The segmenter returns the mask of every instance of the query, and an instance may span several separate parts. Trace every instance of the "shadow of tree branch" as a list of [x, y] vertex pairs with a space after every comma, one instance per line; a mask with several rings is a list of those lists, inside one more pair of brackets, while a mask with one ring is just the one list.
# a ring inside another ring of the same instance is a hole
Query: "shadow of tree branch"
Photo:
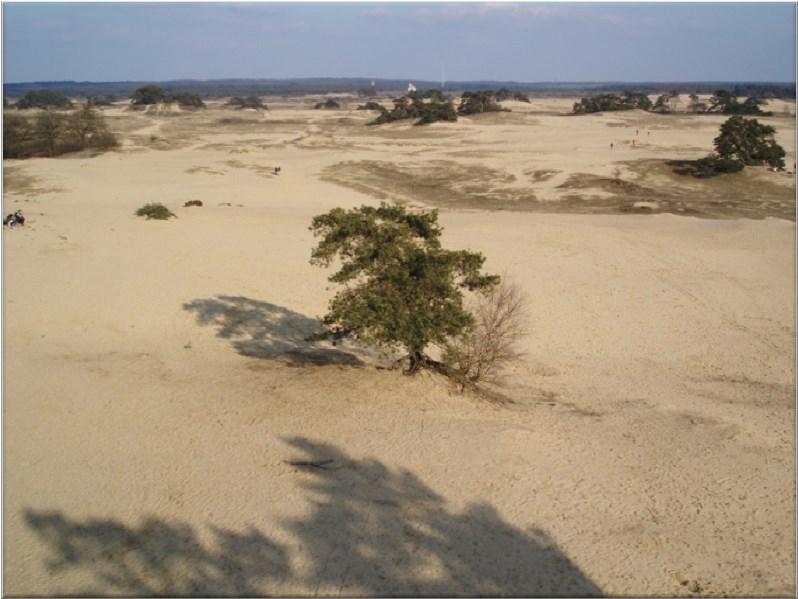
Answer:
[[97, 589], [86, 594], [197, 596], [260, 596], [287, 589], [293, 594], [411, 596], [599, 596], [601, 592], [560, 549], [546, 532], [538, 528], [524, 531], [504, 521], [489, 503], [475, 503], [459, 514], [448, 510], [444, 499], [408, 470], [393, 470], [374, 459], [355, 460], [338, 447], [295, 436], [286, 442], [301, 455], [290, 461], [312, 508], [308, 518], [283, 520], [281, 524], [303, 550], [291, 558], [288, 547], [276, 543], [254, 528], [238, 532], [211, 527], [213, 542], [205, 546], [190, 525], [151, 517], [135, 528], [113, 520], [76, 521], [56, 512], [25, 511], [26, 523], [48, 547], [52, 556], [46, 566], [54, 575], [65, 570], [80, 570], [91, 574]]
[[217, 337], [229, 339], [237, 352], [245, 356], [266, 359], [284, 359], [296, 365], [320, 365], [335, 364], [363, 366], [362, 360], [353, 353], [333, 348], [317, 347], [304, 339], [323, 328], [321, 321], [273, 304], [240, 296], [228, 296], [222, 295], [214, 298], [194, 300], [183, 305], [183, 309], [194, 314], [199, 325], [217, 327]]

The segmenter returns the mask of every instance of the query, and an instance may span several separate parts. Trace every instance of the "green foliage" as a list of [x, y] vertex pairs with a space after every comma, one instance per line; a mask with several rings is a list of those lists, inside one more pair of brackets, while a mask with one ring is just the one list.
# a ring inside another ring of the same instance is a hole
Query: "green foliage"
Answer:
[[693, 176], [700, 178], [706, 178], [728, 173], [733, 173], [741, 171], [745, 165], [740, 161], [733, 158], [722, 157], [715, 155], [711, 155], [694, 162], [694, 169]]
[[339, 102], [331, 98], [329, 98], [323, 102], [317, 103], [314, 107], [314, 109], [341, 109]]
[[263, 103], [259, 97], [255, 96], [240, 97], [236, 96], [230, 99], [227, 103], [228, 106], [241, 109], [259, 109], [268, 110], [268, 107]]
[[186, 207], [201, 207], [203, 206], [203, 202], [199, 200], [190, 200], [185, 202], [183, 206]]
[[136, 210], [135, 215], [146, 217], [147, 220], [153, 219], [162, 220], [166, 220], [172, 217], [176, 217], [167, 207], [160, 203], [149, 203]]
[[508, 100], [514, 100], [523, 102], [530, 103], [529, 97], [525, 94], [521, 92], [511, 90], [503, 87], [498, 90], [495, 94], [496, 100], [500, 102]]
[[163, 91], [159, 86], [153, 85], [149, 85], [138, 88], [131, 96], [131, 103], [135, 106], [151, 105], [165, 102], [167, 98]]
[[495, 100], [495, 93], [489, 90], [485, 91], [463, 92], [460, 104], [457, 110], [458, 114], [466, 115], [473, 114], [477, 114], [487, 112], [496, 112], [504, 110]]
[[442, 346], [449, 340], [474, 326], [474, 318], [464, 309], [462, 289], [489, 291], [500, 278], [480, 273], [485, 258], [479, 253], [443, 250], [439, 239], [442, 232], [436, 210], [416, 212], [383, 203], [377, 208], [366, 206], [349, 210], [338, 208], [314, 218], [310, 230], [321, 239], [312, 251], [311, 264], [327, 267], [336, 259], [340, 259], [340, 269], [329, 277], [329, 281], [345, 286], [331, 301], [324, 321], [334, 336], [354, 336], [364, 341], [406, 349], [411, 359], [411, 372], [428, 361], [423, 351], [431, 344]]
[[785, 150], [774, 140], [775, 130], [770, 126], [761, 124], [755, 119], [747, 119], [741, 116], [733, 116], [721, 125], [719, 136], [715, 138], [714, 143], [717, 154], [722, 158], [732, 158], [739, 161], [745, 165], [752, 165], [765, 164], [776, 167], [784, 167]]
[[34, 108], [49, 109], [53, 108], [60, 109], [67, 109], [72, 107], [72, 102], [64, 95], [60, 93], [48, 90], [34, 90], [26, 93], [16, 104], [16, 109], [25, 109]]
[[726, 90], [716, 90], [713, 96], [710, 98], [708, 111], [724, 114], [738, 114], [768, 116], [773, 114], [764, 112], [759, 107], [767, 102], [757, 97], [748, 97], [744, 102], [740, 103], [734, 93]]
[[645, 110], [651, 110], [652, 104], [647, 95], [627, 91], [620, 95], [614, 94], [600, 94], [595, 96], [583, 98], [573, 106], [573, 112], [577, 114], [638, 109]]
[[670, 93], [666, 93], [659, 96], [654, 104], [651, 109], [651, 112], [666, 114], [671, 112], [671, 99], [672, 97]]
[[384, 110], [384, 107], [378, 103], [373, 101], [369, 101], [364, 104], [357, 107], [357, 110], [375, 110], [379, 111]]
[[457, 121], [457, 114], [451, 101], [446, 98], [439, 90], [426, 90], [422, 92], [415, 91], [394, 100], [394, 108], [390, 111], [383, 107], [379, 106], [380, 115], [369, 125], [375, 125], [408, 119], [418, 119], [415, 124], [422, 125], [440, 121]]
[[106, 95], [102, 97], [98, 96], [88, 96], [86, 100], [86, 105], [90, 107], [112, 106], [113, 102], [115, 101], [115, 97], [111, 95]]
[[198, 95], [186, 92], [179, 92], [174, 94], [169, 98], [170, 100], [178, 103], [180, 107], [184, 108], [193, 109], [204, 108], [206, 107], [203, 101]]

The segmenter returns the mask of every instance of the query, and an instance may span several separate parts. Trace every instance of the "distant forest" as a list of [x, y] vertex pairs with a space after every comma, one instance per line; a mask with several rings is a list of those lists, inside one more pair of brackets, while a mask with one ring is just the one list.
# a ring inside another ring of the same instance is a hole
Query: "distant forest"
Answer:
[[[261, 96], [268, 95], [293, 96], [316, 93], [352, 93], [372, 91], [372, 79], [360, 78], [304, 78], [300, 79], [235, 79], [199, 80], [95, 82], [56, 81], [17, 83], [4, 83], [3, 88], [5, 97], [20, 98], [30, 91], [45, 90], [62, 93], [70, 97], [85, 97], [112, 96], [119, 99], [128, 99], [136, 89], [148, 84], [156, 83], [168, 94], [190, 93], [207, 99], [237, 96]], [[602, 82], [547, 82], [529, 83], [506, 81], [452, 81], [445, 84], [445, 90], [458, 92], [505, 88], [538, 96], [569, 96], [630, 91], [648, 94], [658, 94], [671, 91], [687, 94], [711, 94], [720, 89], [726, 90], [737, 96], [749, 97], [795, 99], [795, 83], [697, 82], [646, 82], [624, 83]], [[406, 92], [409, 83], [413, 83], [417, 89], [440, 89], [440, 82], [403, 79], [375, 79], [373, 90], [378, 93]]]

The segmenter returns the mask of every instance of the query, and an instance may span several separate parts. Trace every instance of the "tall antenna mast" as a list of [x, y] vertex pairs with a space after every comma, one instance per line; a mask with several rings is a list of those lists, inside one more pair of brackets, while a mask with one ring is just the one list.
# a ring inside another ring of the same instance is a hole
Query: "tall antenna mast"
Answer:
[[443, 90], [445, 86], [445, 74], [444, 63], [445, 62], [441, 61], [441, 89]]

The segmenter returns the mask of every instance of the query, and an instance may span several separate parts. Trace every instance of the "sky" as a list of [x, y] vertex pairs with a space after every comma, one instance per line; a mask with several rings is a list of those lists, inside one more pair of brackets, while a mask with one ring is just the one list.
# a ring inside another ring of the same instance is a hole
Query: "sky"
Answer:
[[795, 81], [795, 4], [789, 3], [492, 3], [61, 3], [3, 2], [3, 82], [59, 81], [164, 81], [174, 79], [351, 77], [440, 80], [442, 71], [448, 81], [502, 80], [507, 81]]

